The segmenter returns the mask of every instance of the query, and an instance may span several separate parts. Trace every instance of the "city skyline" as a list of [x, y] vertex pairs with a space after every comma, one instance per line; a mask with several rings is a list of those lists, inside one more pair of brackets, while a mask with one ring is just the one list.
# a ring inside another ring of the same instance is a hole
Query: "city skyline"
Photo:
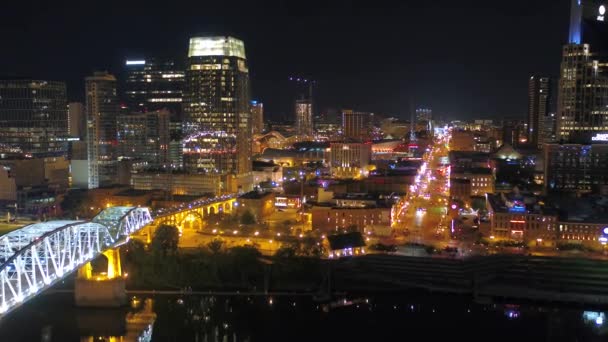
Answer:
[[[151, 5], [143, 9], [126, 5], [111, 13], [103, 12], [83, 21], [79, 6], [48, 8], [44, 6], [34, 12], [37, 21], [17, 22], [12, 18], [23, 10], [13, 5], [5, 11], [1, 31], [10, 37], [5, 46], [15, 54], [0, 57], [0, 75], [67, 81], [69, 101], [83, 101], [82, 87], [84, 77], [96, 70], [106, 70], [119, 76], [126, 59], [142, 57], [178, 58], [185, 57], [188, 37], [203, 32], [213, 35], [232, 35], [246, 42], [251, 67], [252, 98], [266, 103], [265, 111], [270, 119], [292, 118], [294, 96], [286, 85], [289, 76], [300, 75], [319, 80], [315, 94], [318, 110], [349, 108], [408, 118], [409, 97], [418, 105], [431, 107], [437, 115], [446, 119], [475, 118], [494, 119], [507, 116], [526, 116], [526, 79], [535, 72], [557, 78], [559, 71], [559, 54], [568, 37], [569, 1], [554, 2], [542, 0], [531, 4], [520, 0], [507, 4], [472, 6], [473, 2], [450, 3], [438, 0], [432, 4], [379, 5], [367, 12], [353, 4], [325, 5], [315, 11], [284, 4], [243, 5], [232, 17], [224, 16], [221, 5], [211, 5], [205, 15], [196, 15], [197, 11], [180, 12], [178, 6], [165, 12]], [[39, 51], [45, 51], [45, 58], [57, 66], [51, 70], [35, 64]], [[106, 30], [90, 24], [96, 17], [113, 23], [112, 29]], [[123, 20], [137, 9], [146, 15]], [[160, 29], [143, 22], [159, 21], [165, 23]], [[63, 34], [67, 38], [57, 42], [48, 36]], [[379, 61], [370, 66], [369, 60]], [[511, 24], [518, 17], [518, 25]]]

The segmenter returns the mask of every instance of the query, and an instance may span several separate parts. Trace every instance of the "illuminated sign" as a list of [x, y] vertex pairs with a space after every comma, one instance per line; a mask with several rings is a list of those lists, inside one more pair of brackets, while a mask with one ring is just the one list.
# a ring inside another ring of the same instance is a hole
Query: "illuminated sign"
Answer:
[[593, 141], [597, 141], [608, 142], [608, 133], [597, 133], [596, 135], [591, 137], [592, 142]]
[[126, 63], [126, 65], [144, 65], [146, 63], [145, 60], [127, 60]]
[[600, 5], [598, 9], [598, 13], [597, 20], [600, 21], [604, 21], [604, 17], [606, 10], [605, 6], [604, 5]]
[[608, 235], [608, 227], [606, 227], [603, 229], [603, 233], [606, 235]]

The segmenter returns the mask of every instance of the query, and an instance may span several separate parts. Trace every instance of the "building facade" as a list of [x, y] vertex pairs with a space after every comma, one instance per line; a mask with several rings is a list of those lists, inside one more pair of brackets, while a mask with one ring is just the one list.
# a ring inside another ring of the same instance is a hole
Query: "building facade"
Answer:
[[365, 112], [356, 112], [352, 110], [346, 109], [342, 111], [342, 124], [343, 134], [345, 139], [353, 139], [365, 141], [370, 139], [373, 120], [373, 114]]
[[310, 100], [301, 100], [295, 100], [295, 112], [296, 134], [300, 140], [307, 140], [312, 138], [313, 136], [312, 104]]
[[66, 86], [63, 82], [23, 79], [21, 80], [0, 80], [0, 148], [9, 148], [19, 150], [24, 153], [39, 155], [67, 154], [67, 145], [64, 140], [68, 134], [68, 119]]
[[460, 180], [470, 180], [470, 196], [483, 196], [487, 193], [494, 194], [495, 184], [495, 179], [491, 168], [452, 168], [450, 176], [451, 180], [459, 179]]
[[117, 97], [116, 82], [116, 78], [112, 75], [106, 72], [95, 72], [93, 76], [85, 78], [85, 93], [86, 97], [85, 106], [87, 121], [88, 175], [88, 188], [92, 189], [113, 184], [117, 173], [117, 130], [116, 121], [119, 111], [119, 105]]
[[345, 230], [354, 229], [362, 233], [380, 231], [384, 230], [391, 225], [391, 207], [378, 207], [374, 206], [366, 207], [350, 207], [328, 206], [318, 206], [311, 207], [310, 211], [312, 218], [312, 225], [314, 229], [318, 229], [325, 233], [340, 233]]
[[557, 120], [557, 138], [567, 141], [578, 134], [601, 131], [608, 131], [608, 79], [606, 75], [606, 64], [594, 58], [589, 44], [569, 44], [564, 47], [559, 86]]
[[118, 158], [120, 160], [124, 159], [143, 160], [154, 166], [163, 166], [170, 161], [169, 150], [170, 139], [169, 134], [169, 123], [170, 113], [167, 109], [158, 111], [143, 113], [136, 113], [118, 116], [117, 120]]
[[72, 102], [68, 104], [68, 135], [75, 138], [84, 139], [86, 136], [86, 118], [85, 111], [83, 103], [79, 102]]
[[368, 167], [371, 161], [371, 144], [356, 142], [336, 142], [330, 144], [330, 171], [332, 176], [336, 178], [357, 178], [366, 177], [368, 174]]
[[125, 74], [123, 97], [129, 112], [144, 112], [167, 109], [176, 120], [181, 120], [181, 111], [182, 93], [184, 85], [185, 75], [184, 70], [177, 66], [173, 60], [164, 60], [153, 58], [148, 58], [144, 59], [134, 59], [126, 60], [125, 65]]
[[554, 192], [554, 191], [575, 193], [579, 194], [584, 193], [603, 193], [608, 185], [608, 144], [558, 144], [554, 143], [544, 145], [544, 183], [546, 192]]
[[560, 78], [558, 89], [557, 118], [557, 138], [568, 141], [582, 133], [594, 133], [598, 131], [608, 131], [608, 79], [607, 75], [608, 37], [608, 24], [604, 18], [607, 4], [600, 1], [590, 0], [571, 0], [570, 23], [568, 42], [563, 48]]
[[256, 101], [251, 101], [250, 104], [251, 112], [252, 130], [252, 134], [261, 134], [264, 130], [264, 116], [263, 103]]
[[[232, 37], [219, 37], [194, 37], [190, 39], [185, 87], [183, 101], [184, 167], [188, 172], [222, 175], [226, 178], [231, 177], [237, 180], [237, 187], [243, 190], [251, 189], [251, 141], [252, 136], [249, 91], [249, 74], [243, 41]], [[236, 189], [226, 189], [231, 191]]]
[[530, 77], [528, 89], [528, 119], [527, 123], [528, 135], [528, 142], [534, 146], [539, 146], [542, 142], [542, 129], [541, 125], [544, 121], [544, 118], [548, 116], [551, 96], [551, 85], [550, 78], [535, 75]]
[[541, 122], [540, 127], [541, 130], [540, 135], [540, 143], [549, 143], [557, 141], [557, 118], [555, 112], [550, 112], [546, 116], [541, 118]]
[[143, 172], [131, 175], [132, 186], [136, 190], [161, 190], [176, 195], [185, 195], [196, 196], [213, 195], [211, 196], [219, 195], [225, 192], [222, 188], [222, 179], [220, 175], [206, 174], [191, 174], [164, 172], [163, 173], [151, 172]]

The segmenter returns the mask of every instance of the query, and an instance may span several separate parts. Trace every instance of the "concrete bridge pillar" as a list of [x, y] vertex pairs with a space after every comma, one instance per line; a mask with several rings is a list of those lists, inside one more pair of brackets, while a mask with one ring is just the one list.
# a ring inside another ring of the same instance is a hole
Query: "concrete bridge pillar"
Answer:
[[120, 259], [119, 248], [103, 251], [103, 255], [107, 258], [108, 264], [107, 270], [98, 274], [93, 273], [93, 268], [90, 262], [86, 264], [79, 269], [75, 284], [75, 301], [77, 306], [84, 307], [118, 307], [127, 303], [127, 299], [125, 287], [125, 279], [122, 273]]

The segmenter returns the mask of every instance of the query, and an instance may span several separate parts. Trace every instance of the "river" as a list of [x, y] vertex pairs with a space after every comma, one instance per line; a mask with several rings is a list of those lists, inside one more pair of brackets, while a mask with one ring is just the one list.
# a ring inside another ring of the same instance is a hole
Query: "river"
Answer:
[[0, 341], [40, 341], [44, 342], [59, 341], [140, 341], [254, 341], [413, 341], [417, 340], [436, 341], [604, 341], [608, 339], [608, 318], [602, 310], [566, 307], [502, 304], [475, 304], [469, 298], [426, 294], [358, 296], [337, 299], [329, 304], [319, 304], [308, 296], [211, 296], [189, 295], [185, 296], [165, 295], [132, 297], [130, 306], [125, 308], [96, 310], [75, 308], [71, 293], [54, 293], [41, 296], [29, 302], [0, 321]]

